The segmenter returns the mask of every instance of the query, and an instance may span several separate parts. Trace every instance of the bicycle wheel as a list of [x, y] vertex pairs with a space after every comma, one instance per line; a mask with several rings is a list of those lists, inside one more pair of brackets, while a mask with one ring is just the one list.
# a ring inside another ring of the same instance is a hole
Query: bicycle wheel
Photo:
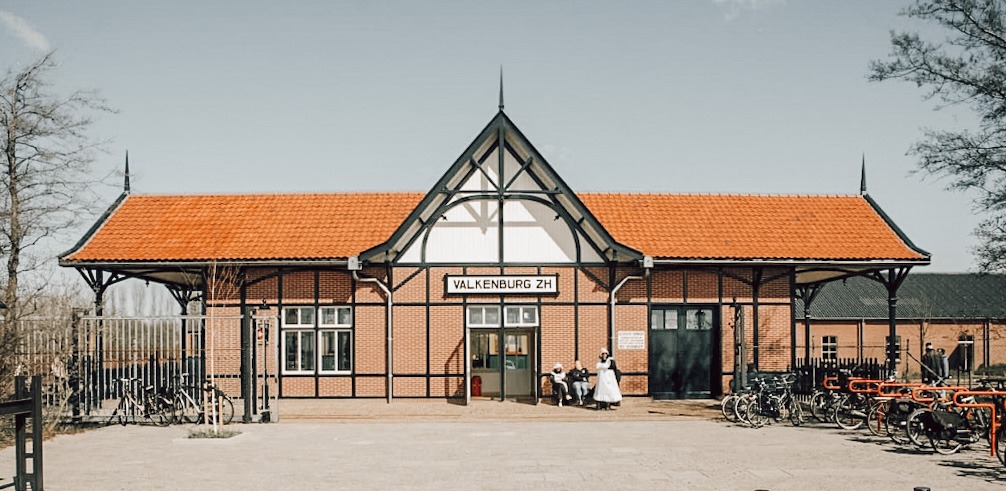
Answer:
[[889, 401], [883, 401], [875, 404], [872, 404], [867, 415], [866, 425], [871, 434], [878, 436], [887, 436], [887, 432], [885, 423], [889, 410]]
[[930, 417], [925, 414], [931, 412], [931, 409], [923, 407], [914, 410], [907, 418], [905, 424], [905, 430], [906, 436], [910, 442], [920, 447], [923, 447], [929, 444], [923, 423], [923, 419]]
[[217, 397], [218, 404], [218, 415], [219, 413], [223, 424], [230, 424], [234, 418], [234, 408], [232, 400], [226, 395], [219, 391]]
[[149, 398], [145, 408], [147, 417], [154, 425], [163, 427], [170, 425], [176, 418], [174, 409], [175, 407], [173, 399], [169, 399], [161, 395], [154, 395]]
[[828, 415], [829, 417], [828, 404], [829, 394], [825, 392], [818, 392], [811, 399], [809, 407], [811, 416], [819, 422], [824, 423], [829, 422]]
[[845, 397], [835, 405], [833, 416], [835, 423], [841, 428], [847, 430], [856, 430], [862, 427], [865, 423], [865, 416], [850, 397]]
[[769, 419], [765, 413], [760, 402], [754, 399], [750, 404], [748, 404], [746, 409], [747, 415], [746, 419], [752, 427], [759, 428], [765, 425]]
[[962, 443], [953, 438], [945, 439], [934, 434], [929, 434], [929, 442], [932, 448], [938, 453], [945, 455], [951, 455], [956, 453], [963, 447]]
[[118, 423], [123, 426], [127, 425], [128, 419], [126, 413], [126, 408], [127, 402], [125, 398], [120, 398], [116, 408], [113, 412], [108, 421], [109, 424]]
[[886, 433], [896, 444], [905, 444], [910, 443], [907, 433], [907, 415], [902, 412], [893, 412], [889, 411], [884, 418], [884, 425]]
[[726, 420], [730, 422], [737, 422], [737, 419], [734, 406], [736, 405], [739, 396], [736, 394], [729, 394], [723, 398], [721, 402], [721, 413]]
[[752, 424], [747, 420], [748, 412], [748, 406], [754, 401], [754, 396], [750, 394], [743, 394], [745, 395], [740, 395], [734, 405], [735, 421], [749, 425]]
[[804, 421], [804, 414], [803, 410], [802, 405], [798, 400], [794, 398], [789, 398], [789, 415], [790, 423], [794, 426], [801, 426]]
[[194, 389], [189, 387], [183, 387], [176, 393], [175, 404], [177, 417], [181, 421], [194, 424], [199, 422], [201, 409], [200, 403], [190, 396]]

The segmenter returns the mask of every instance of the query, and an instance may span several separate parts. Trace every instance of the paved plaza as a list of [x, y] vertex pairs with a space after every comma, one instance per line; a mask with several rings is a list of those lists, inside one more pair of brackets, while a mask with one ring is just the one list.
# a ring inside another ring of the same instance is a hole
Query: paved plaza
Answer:
[[[339, 489], [767, 489], [865, 489], [910, 490], [922, 486], [933, 489], [1001, 489], [1006, 483], [1006, 469], [989, 455], [986, 445], [950, 458], [900, 447], [862, 432], [846, 432], [825, 427], [791, 427], [782, 424], [755, 430], [715, 420], [715, 401], [658, 402], [631, 398], [613, 412], [479, 400], [468, 407], [435, 401], [283, 401], [279, 423], [229, 425], [242, 433], [230, 439], [187, 439], [191, 427], [109, 426], [45, 441], [45, 489], [52, 490]], [[13, 448], [0, 450], [0, 475], [8, 482], [13, 469]]]

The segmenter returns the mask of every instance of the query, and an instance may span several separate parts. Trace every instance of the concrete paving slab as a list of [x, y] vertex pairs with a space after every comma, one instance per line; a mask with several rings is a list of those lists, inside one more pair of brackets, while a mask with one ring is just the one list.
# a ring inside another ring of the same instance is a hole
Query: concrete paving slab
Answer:
[[[191, 427], [110, 426], [76, 434], [59, 436], [45, 442], [45, 485], [48, 490], [334, 489], [597, 489], [907, 489], [922, 486], [938, 489], [1002, 489], [1006, 482], [1006, 469], [982, 447], [949, 457], [904, 450], [882, 439], [826, 428], [771, 426], [753, 430], [706, 417], [678, 416], [678, 410], [666, 405], [663, 413], [629, 407], [606, 413], [603, 420], [596, 419], [597, 411], [558, 419], [554, 407], [515, 408], [500, 406], [501, 417], [482, 407], [476, 413], [434, 418], [437, 409], [424, 403], [416, 405], [400, 404], [399, 413], [365, 418], [283, 418], [280, 423], [230, 425], [242, 434], [232, 439], [186, 439]], [[13, 448], [0, 449], [0, 475], [13, 473]]]

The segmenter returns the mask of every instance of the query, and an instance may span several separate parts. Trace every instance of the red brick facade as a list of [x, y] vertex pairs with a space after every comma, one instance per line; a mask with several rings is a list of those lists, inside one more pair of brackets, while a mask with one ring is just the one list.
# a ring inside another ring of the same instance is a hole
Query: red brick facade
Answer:
[[[757, 294], [751, 284], [753, 272], [742, 269], [708, 270], [615, 269], [600, 267], [511, 267], [394, 267], [390, 273], [393, 296], [392, 362], [393, 398], [423, 398], [466, 397], [471, 367], [465, 360], [466, 305], [532, 305], [538, 308], [539, 324], [534, 330], [534, 357], [539, 378], [539, 395], [551, 391], [543, 376], [557, 361], [569, 368], [578, 358], [591, 370], [601, 347], [609, 347], [609, 336], [614, 335], [610, 348], [624, 375], [620, 386], [626, 395], [650, 395], [649, 373], [652, 354], [646, 333], [642, 346], [619, 348], [620, 332], [649, 333], [651, 307], [697, 305], [716, 311], [710, 344], [700, 348], [712, 363], [709, 387], [711, 397], [723, 392], [732, 374], [734, 361], [734, 303], [744, 309], [745, 329], [749, 349], [748, 364], [757, 357], [760, 370], [783, 370], [789, 366], [791, 357], [789, 277], [784, 271], [764, 270]], [[381, 288], [371, 282], [356, 281], [348, 270], [286, 271], [259, 269], [246, 272], [245, 299], [249, 309], [265, 301], [278, 316], [284, 307], [352, 307], [351, 371], [336, 374], [276, 372], [284, 363], [282, 324], [271, 333], [274, 352], [257, 362], [257, 369], [280, 374], [279, 397], [387, 397], [387, 301]], [[558, 293], [540, 296], [454, 295], [444, 293], [444, 275], [500, 274], [557, 275]], [[238, 374], [240, 367], [240, 338], [237, 332], [211, 332], [217, 351], [217, 372]], [[219, 294], [209, 302], [209, 314], [232, 315], [240, 313], [241, 287], [210, 287]], [[359, 276], [388, 282], [386, 269], [366, 269]], [[609, 290], [630, 275], [617, 292], [613, 331]]]

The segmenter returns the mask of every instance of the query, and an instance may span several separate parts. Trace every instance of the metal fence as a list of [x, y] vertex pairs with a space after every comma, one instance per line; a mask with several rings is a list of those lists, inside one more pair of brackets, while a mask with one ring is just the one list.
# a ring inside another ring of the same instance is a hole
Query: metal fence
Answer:
[[72, 319], [27, 319], [19, 322], [21, 340], [17, 353], [19, 375], [40, 375], [43, 380], [43, 402], [48, 411], [79, 422], [102, 422], [109, 418], [124, 390], [132, 380], [155, 390], [183, 385], [196, 385], [209, 375], [228, 394], [237, 394], [240, 386], [240, 335], [242, 318], [238, 316], [186, 316], [134, 318], [85, 316]]

